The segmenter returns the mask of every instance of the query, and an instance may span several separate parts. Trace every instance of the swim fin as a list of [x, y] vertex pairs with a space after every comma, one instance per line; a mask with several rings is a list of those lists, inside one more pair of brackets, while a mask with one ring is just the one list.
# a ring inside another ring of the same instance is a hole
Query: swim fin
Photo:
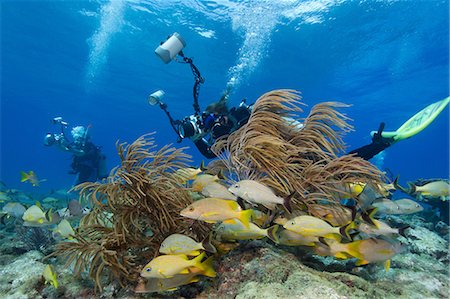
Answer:
[[[409, 138], [415, 135], [425, 129], [428, 125], [432, 123], [435, 118], [439, 115], [450, 102], [450, 97], [447, 98], [429, 105], [417, 113], [403, 124], [403, 125], [393, 132], [381, 132], [381, 136], [384, 138], [393, 138], [394, 141], [397, 141]], [[373, 136], [379, 133], [379, 131], [372, 131], [371, 134]]]

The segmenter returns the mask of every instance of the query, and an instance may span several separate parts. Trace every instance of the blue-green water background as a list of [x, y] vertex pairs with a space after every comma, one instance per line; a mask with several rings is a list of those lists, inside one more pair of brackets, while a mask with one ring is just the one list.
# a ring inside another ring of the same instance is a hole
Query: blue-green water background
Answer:
[[[138, 1], [7, 1], [1, 0], [1, 134], [0, 179], [11, 188], [31, 190], [31, 185], [20, 183], [20, 170], [34, 170], [41, 179], [48, 179], [35, 191], [44, 192], [54, 189], [71, 187], [74, 177], [68, 174], [71, 155], [42, 145], [46, 132], [59, 132], [49, 121], [55, 116], [62, 116], [72, 125], [90, 125], [94, 143], [102, 146], [110, 169], [119, 162], [115, 147], [116, 141], [131, 142], [143, 134], [155, 131], [158, 145], [191, 146], [187, 152], [193, 155], [195, 164], [203, 159], [188, 139], [177, 145], [175, 136], [162, 110], [147, 103], [148, 94], [160, 88], [166, 92], [166, 101], [173, 116], [178, 118], [192, 113], [192, 93], [193, 77], [188, 66], [173, 62], [166, 66], [153, 53], [158, 44], [173, 32], [178, 31], [188, 43], [184, 53], [192, 58], [207, 81], [201, 88], [200, 103], [203, 108], [210, 102], [218, 99], [227, 84], [235, 80], [230, 104], [238, 104], [244, 96], [252, 101], [271, 89], [288, 88], [301, 91], [308, 110], [316, 103], [333, 100], [353, 105], [345, 110], [356, 130], [345, 137], [350, 150], [370, 142], [369, 131], [377, 129], [381, 121], [386, 122], [386, 130], [394, 130], [415, 113], [431, 103], [449, 95], [449, 1], [327, 1]], [[449, 120], [447, 108], [427, 129], [413, 138], [397, 143], [386, 151], [382, 165], [401, 177], [402, 182], [420, 178], [449, 177]]]

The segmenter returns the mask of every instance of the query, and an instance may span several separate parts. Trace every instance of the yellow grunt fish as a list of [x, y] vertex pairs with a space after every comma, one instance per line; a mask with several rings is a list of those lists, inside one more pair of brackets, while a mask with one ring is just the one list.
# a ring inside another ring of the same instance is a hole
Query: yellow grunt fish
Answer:
[[165, 254], [183, 254], [191, 256], [196, 256], [200, 254], [200, 250], [205, 250], [212, 253], [216, 253], [215, 247], [210, 243], [210, 239], [206, 239], [203, 243], [201, 242], [197, 242], [193, 239], [187, 236], [180, 234], [172, 234], [163, 241], [160, 246], [159, 252]]
[[244, 226], [249, 227], [250, 219], [252, 215], [252, 210], [242, 210], [238, 203], [234, 201], [221, 199], [217, 198], [205, 198], [194, 202], [185, 209], [181, 211], [180, 215], [188, 218], [205, 221], [205, 222], [214, 223], [235, 218], [240, 220], [244, 225]]
[[185, 274], [177, 274], [170, 278], [161, 279], [159, 278], [150, 278], [140, 281], [136, 287], [135, 290], [136, 293], [149, 293], [156, 292], [171, 291], [175, 290], [180, 286], [188, 284], [199, 281], [199, 275], [202, 275], [210, 277], [216, 277], [216, 273], [212, 266], [213, 261], [213, 257], [210, 257], [202, 263], [203, 268], [207, 270], [203, 270], [196, 268], [189, 268], [189, 273]]
[[220, 175], [202, 174], [203, 175], [198, 175], [194, 181], [193, 182], [191, 187], [192, 189], [192, 191], [198, 192], [202, 192], [203, 188], [209, 184], [213, 182], [217, 182], [220, 178]]
[[318, 237], [312, 236], [304, 236], [300, 234], [294, 232], [280, 227], [278, 224], [268, 229], [268, 237], [275, 243], [283, 245], [292, 246], [315, 246], [316, 242], [320, 242], [319, 241]]
[[204, 252], [199, 255], [193, 259], [189, 260], [186, 255], [165, 255], [159, 256], [155, 258], [146, 265], [141, 272], [141, 276], [145, 278], [171, 278], [178, 274], [189, 274], [189, 268], [194, 267], [199, 269], [203, 271], [208, 271], [201, 262], [205, 255]]
[[306, 236], [310, 236], [336, 238], [336, 237], [340, 239], [340, 236], [344, 236], [348, 239], [351, 239], [348, 233], [350, 229], [354, 228], [354, 222], [341, 227], [334, 227], [325, 221], [321, 219], [312, 216], [307, 215], [303, 216], [299, 216], [295, 218], [288, 221], [284, 226], [284, 228]]
[[436, 181], [428, 183], [422, 186], [417, 186], [413, 184], [410, 184], [411, 192], [413, 194], [420, 194], [425, 196], [434, 197], [439, 197], [444, 198], [449, 196], [450, 188], [449, 182], [441, 180], [440, 181]]
[[173, 176], [179, 183], [184, 184], [188, 181], [193, 180], [197, 177], [197, 175], [204, 171], [205, 169], [204, 163], [203, 160], [199, 168], [191, 167], [182, 168], [175, 171], [174, 175]]
[[249, 223], [249, 228], [245, 227], [240, 221], [236, 219], [231, 219], [233, 220], [228, 220], [221, 223], [215, 230], [216, 234], [216, 238], [220, 241], [229, 241], [244, 240], [261, 239], [267, 237], [267, 233], [268, 229], [263, 229], [259, 227], [253, 223]]

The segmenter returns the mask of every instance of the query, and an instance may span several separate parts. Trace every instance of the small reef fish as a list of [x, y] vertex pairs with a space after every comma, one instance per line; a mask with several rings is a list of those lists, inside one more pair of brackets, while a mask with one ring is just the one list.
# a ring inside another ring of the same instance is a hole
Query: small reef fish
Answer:
[[261, 239], [267, 236], [268, 229], [263, 229], [254, 224], [250, 222], [248, 228], [243, 225], [240, 221], [236, 219], [231, 219], [233, 220], [228, 220], [223, 222], [216, 228], [215, 233], [217, 240], [222, 241], [250, 240], [257, 239]]
[[216, 277], [216, 273], [212, 266], [213, 261], [213, 257], [210, 257], [202, 263], [202, 267], [207, 270], [202, 270], [198, 268], [189, 268], [189, 273], [185, 274], [177, 274], [170, 278], [161, 279], [159, 278], [150, 278], [142, 280], [139, 282], [135, 289], [135, 293], [149, 293], [156, 292], [171, 291], [175, 290], [180, 286], [188, 284], [199, 281], [199, 275], [202, 275], [210, 277]]
[[199, 168], [191, 167], [182, 168], [175, 171], [174, 175], [173, 176], [180, 184], [184, 184], [188, 181], [193, 180], [197, 177], [197, 175], [206, 170], [203, 160]]
[[369, 239], [361, 240], [353, 242], [355, 251], [358, 253], [356, 265], [358, 266], [363, 265], [374, 262], [385, 262], [385, 268], [387, 272], [390, 267], [390, 258], [404, 250], [403, 246], [398, 242], [391, 242], [381, 239], [371, 238]]
[[21, 182], [29, 182], [33, 185], [31, 186], [39, 186], [39, 183], [45, 181], [46, 181], [46, 179], [40, 180], [38, 178], [34, 171], [29, 171], [28, 173], [21, 171]]
[[319, 241], [318, 237], [312, 236], [304, 236], [300, 234], [294, 232], [280, 227], [279, 225], [275, 225], [275, 226], [268, 228], [267, 237], [277, 244], [289, 246], [314, 246]]
[[393, 241], [391, 242], [381, 239], [371, 238], [369, 239], [360, 240], [344, 244], [332, 239], [324, 239], [323, 243], [319, 243], [315, 250], [316, 254], [322, 255], [335, 256], [336, 258], [345, 259], [354, 257], [358, 259], [356, 263], [357, 266], [375, 262], [384, 262], [385, 270], [388, 271], [390, 267], [390, 258], [404, 250], [403, 246], [398, 242]]
[[203, 188], [209, 184], [213, 182], [216, 182], [224, 177], [222, 175], [220, 172], [218, 175], [204, 174], [198, 175], [193, 182], [191, 187], [192, 189], [192, 191], [198, 192], [202, 192]]
[[290, 196], [283, 198], [276, 195], [273, 190], [266, 186], [256, 181], [252, 180], [242, 180], [229, 187], [229, 191], [233, 194], [252, 204], [260, 204], [266, 207], [271, 210], [274, 210], [276, 204], [280, 204], [284, 206], [287, 211], [291, 212], [290, 201]]
[[393, 228], [391, 227], [387, 224], [386, 223], [379, 220], [373, 219], [375, 226], [362, 222], [358, 225], [358, 231], [359, 231], [366, 234], [370, 236], [377, 236], [386, 235], [399, 234], [405, 237], [406, 237], [404, 233], [407, 228], [408, 230], [409, 226], [404, 227], [400, 228]]
[[73, 199], [68, 202], [68, 206], [67, 207], [69, 211], [71, 216], [76, 216], [74, 217], [82, 216], [83, 214], [83, 208], [79, 201], [75, 199]]
[[312, 205], [308, 209], [311, 214], [320, 218], [326, 221], [334, 226], [342, 226], [347, 224], [353, 221], [355, 217], [356, 210], [348, 208], [342, 207], [337, 208], [336, 206], [328, 205]]
[[206, 254], [204, 252], [199, 255], [193, 259], [189, 260], [186, 255], [165, 255], [159, 256], [150, 261], [143, 269], [141, 272], [141, 276], [145, 278], [169, 278], [173, 277], [178, 274], [189, 274], [189, 268], [193, 267], [199, 269], [203, 271], [207, 271], [204, 264], [200, 263]]
[[212, 197], [225, 199], [232, 200], [236, 201], [236, 196], [231, 193], [228, 189], [228, 188], [219, 183], [214, 181], [215, 182], [211, 182], [204, 187], [201, 192], [204, 196], [208, 197]]
[[51, 204], [58, 203], [60, 200], [56, 198], [52, 197], [47, 197], [43, 199], [42, 202], [47, 204]]
[[42, 276], [44, 277], [45, 283], [46, 284], [48, 283], [57, 289], [59, 284], [58, 284], [56, 272], [55, 272], [53, 267], [50, 265], [46, 265], [46, 266], [44, 269]]
[[410, 199], [405, 198], [403, 199], [395, 200], [394, 202], [399, 208], [401, 212], [401, 214], [409, 214], [416, 213], [422, 211], [423, 211], [423, 207], [418, 203]]
[[290, 219], [294, 219], [296, 217], [304, 215], [308, 215], [307, 213], [303, 211], [296, 210], [291, 213], [287, 213], [280, 215], [275, 218], [273, 222], [282, 226], [287, 223]]
[[200, 250], [205, 250], [212, 253], [216, 253], [215, 247], [210, 243], [210, 239], [207, 238], [204, 242], [197, 242], [193, 239], [187, 236], [180, 234], [172, 234], [163, 241], [160, 246], [159, 252], [163, 254], [182, 254], [192, 256], [196, 256], [200, 254]]
[[356, 241], [348, 243], [341, 243], [335, 240], [331, 239], [327, 239], [321, 238], [320, 242], [316, 243], [316, 248], [315, 246], [313, 250], [315, 254], [322, 256], [330, 256], [335, 257], [339, 259], [346, 259], [355, 257], [361, 259], [363, 258], [357, 250], [357, 246], [360, 241]]
[[55, 236], [58, 235], [64, 238], [71, 239], [73, 239], [73, 235], [75, 235], [75, 232], [70, 223], [70, 222], [65, 219], [63, 219], [57, 226], [53, 231], [53, 235]]
[[51, 209], [44, 213], [42, 209], [36, 205], [33, 205], [26, 210], [23, 215], [22, 218], [24, 221], [24, 226], [39, 226], [47, 224], [50, 224], [52, 221], [51, 213]]
[[418, 186], [413, 184], [409, 184], [410, 188], [410, 193], [413, 194], [419, 194], [424, 196], [435, 197], [439, 197], [444, 198], [444, 199], [450, 195], [450, 186], [448, 181], [440, 180], [438, 181], [434, 181], [426, 184], [422, 186]]
[[295, 218], [288, 221], [283, 227], [288, 230], [307, 236], [323, 237], [334, 238], [338, 237], [340, 241], [340, 236], [344, 236], [346, 238], [350, 240], [351, 239], [348, 233], [350, 229], [355, 228], [354, 222], [341, 227], [334, 227], [325, 221], [321, 219], [307, 215], [299, 216]]
[[9, 216], [16, 218], [22, 218], [23, 214], [25, 213], [26, 209], [23, 205], [17, 202], [9, 202], [2, 208], [2, 212]]
[[402, 199], [393, 201], [388, 199], [383, 199], [373, 203], [373, 206], [377, 208], [378, 212], [385, 214], [397, 215], [406, 214], [410, 214], [419, 212], [423, 210], [423, 207], [415, 201], [408, 199]]
[[0, 191], [0, 201], [1, 203], [6, 202], [12, 200], [10, 196], [9, 196], [7, 192]]
[[221, 199], [217, 198], [206, 198], [194, 202], [186, 208], [182, 210], [180, 214], [181, 216], [197, 220], [200, 220], [211, 223], [214, 223], [235, 218], [240, 220], [244, 225], [244, 226], [249, 227], [249, 223], [252, 215], [252, 210], [242, 210], [238, 203], [234, 201]]

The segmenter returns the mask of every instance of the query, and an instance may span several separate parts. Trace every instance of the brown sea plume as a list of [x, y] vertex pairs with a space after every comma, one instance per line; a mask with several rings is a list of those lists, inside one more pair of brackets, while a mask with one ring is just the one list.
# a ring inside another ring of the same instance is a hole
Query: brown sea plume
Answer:
[[122, 285], [136, 282], [139, 275], [138, 265], [144, 264], [157, 254], [160, 243], [169, 235], [176, 232], [188, 234], [198, 239], [203, 239], [209, 232], [208, 225], [179, 216], [180, 210], [192, 203], [192, 199], [173, 174], [176, 170], [186, 167], [190, 157], [181, 150], [166, 145], [157, 151], [151, 133], [141, 137], [131, 144], [117, 144], [118, 153], [121, 160], [121, 165], [112, 170], [106, 181], [94, 183], [89, 182], [78, 185], [74, 189], [80, 191], [80, 198], [89, 201], [92, 211], [81, 220], [73, 242], [63, 242], [58, 244], [54, 255], [66, 258], [68, 265], [73, 263], [76, 274], [87, 270], [90, 278], [94, 280], [96, 288], [101, 291], [104, 284], [114, 279]]
[[274, 190], [281, 196], [286, 196], [294, 193], [293, 202], [296, 210], [311, 210], [312, 205], [334, 205], [339, 210], [339, 198], [352, 196], [347, 184], [357, 182], [368, 183], [375, 188], [383, 179], [383, 174], [374, 166], [361, 158], [344, 154], [345, 146], [342, 138], [345, 133], [351, 131], [352, 127], [348, 123], [349, 118], [337, 110], [348, 106], [344, 104], [335, 102], [326, 102], [315, 105], [306, 118], [301, 118], [297, 115], [303, 111], [299, 93], [293, 90], [274, 90], [261, 96], [255, 103], [248, 123], [228, 136], [215, 143], [213, 150], [221, 159], [228, 169], [228, 173], [236, 173], [232, 180], [247, 179], [253, 179], [265, 184]]

